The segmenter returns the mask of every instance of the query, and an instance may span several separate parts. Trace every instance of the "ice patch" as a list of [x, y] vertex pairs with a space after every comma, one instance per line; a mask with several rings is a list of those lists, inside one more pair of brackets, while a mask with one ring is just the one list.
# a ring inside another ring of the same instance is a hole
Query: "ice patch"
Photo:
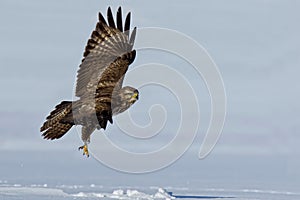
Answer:
[[76, 194], [74, 194], [71, 196], [78, 197], [87, 197], [87, 194], [83, 193], [84, 192], [80, 192]]
[[28, 195], [47, 196], [66, 196], [67, 194], [63, 192], [63, 191], [59, 189], [43, 188], [37, 188], [15, 186], [16, 185], [15, 183], [14, 187], [0, 187], [0, 194], [3, 195], [12, 195], [19, 196]]
[[88, 198], [97, 197], [105, 197], [105, 195], [101, 193], [88, 193], [80, 192], [76, 194], [71, 195], [74, 197], [84, 197]]
[[127, 190], [126, 193], [128, 197], [142, 198], [143, 197], [147, 196], [147, 194], [140, 192], [136, 190]]
[[167, 199], [165, 200], [175, 199], [175, 197], [171, 196], [165, 189], [159, 188], [158, 191], [154, 196], [154, 198]]
[[168, 200], [175, 199], [175, 197], [173, 197], [165, 190], [161, 188], [159, 188], [157, 192], [154, 194], [149, 194], [136, 190], [129, 189], [125, 191], [121, 189], [115, 190], [111, 193], [86, 193], [82, 192], [75, 194], [71, 195], [74, 197], [92, 198], [93, 197], [102, 197], [114, 199], [124, 199], [128, 200], [135, 199], [148, 200], [159, 199], [163, 199]]
[[117, 195], [123, 195], [124, 193], [124, 191], [120, 189], [118, 190], [114, 190], [112, 194]]

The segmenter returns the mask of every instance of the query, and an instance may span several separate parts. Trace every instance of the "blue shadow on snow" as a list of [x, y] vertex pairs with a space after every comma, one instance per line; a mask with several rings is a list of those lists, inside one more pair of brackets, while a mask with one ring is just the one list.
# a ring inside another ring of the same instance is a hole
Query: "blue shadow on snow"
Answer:
[[175, 195], [171, 192], [168, 192], [169, 195], [176, 198], [181, 199], [229, 199], [234, 198], [236, 197], [232, 197], [216, 196], [209, 196], [193, 195]]

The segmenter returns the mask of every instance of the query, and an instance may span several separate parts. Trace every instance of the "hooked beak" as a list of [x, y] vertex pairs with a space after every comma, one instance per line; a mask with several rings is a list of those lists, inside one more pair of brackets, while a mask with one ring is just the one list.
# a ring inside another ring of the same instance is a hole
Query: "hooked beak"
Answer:
[[139, 94], [138, 93], [134, 93], [131, 98], [130, 101], [130, 102], [134, 103], [135, 101], [139, 99]]

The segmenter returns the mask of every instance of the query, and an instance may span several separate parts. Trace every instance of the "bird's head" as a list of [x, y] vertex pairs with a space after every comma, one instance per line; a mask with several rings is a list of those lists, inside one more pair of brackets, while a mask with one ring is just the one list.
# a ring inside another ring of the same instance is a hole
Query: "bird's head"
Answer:
[[138, 90], [134, 88], [129, 86], [126, 86], [122, 88], [120, 92], [123, 101], [127, 102], [132, 105], [134, 103], [138, 100], [139, 96], [139, 92]]
[[113, 96], [112, 103], [112, 107], [113, 115], [115, 115], [121, 113], [125, 111], [138, 100], [139, 96], [139, 94], [138, 90], [134, 88], [129, 86], [125, 86], [116, 93]]

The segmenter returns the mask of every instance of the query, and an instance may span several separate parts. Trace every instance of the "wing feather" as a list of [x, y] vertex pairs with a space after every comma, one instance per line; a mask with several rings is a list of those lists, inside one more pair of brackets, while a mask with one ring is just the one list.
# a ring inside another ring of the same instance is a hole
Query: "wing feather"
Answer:
[[111, 85], [116, 86], [117, 83], [122, 86], [122, 80], [120, 84], [117, 79], [123, 77], [127, 70], [128, 66], [127, 67], [124, 60], [123, 64], [124, 66], [113, 64], [125, 54], [131, 53], [133, 46], [136, 33], [136, 27], [130, 37], [130, 13], [128, 13], [126, 17], [124, 30], [123, 32], [122, 19], [122, 15], [121, 6], [118, 10], [116, 18], [117, 29], [111, 10], [110, 6], [107, 11], [107, 22], [100, 12], [98, 16], [99, 20], [94, 31], [92, 33], [84, 52], [82, 62], [79, 68], [77, 76], [76, 92], [76, 96], [80, 97], [91, 96], [95, 95], [96, 89], [98, 93], [100, 91], [98, 87], [100, 84], [104, 85], [108, 83], [101, 82], [102, 73], [111, 73], [116, 70], [119, 77], [114, 75]]
[[136, 27], [135, 27], [132, 32], [132, 34], [131, 34], [129, 43], [132, 44], [134, 43], [136, 35]]
[[131, 15], [130, 11], [127, 15], [126, 19], [125, 20], [124, 31], [127, 35], [128, 36], [129, 36], [130, 22]]
[[98, 16], [99, 22], [103, 23], [103, 24], [107, 25], [106, 21], [101, 12], [99, 12]]
[[110, 6], [107, 11], [107, 16], [108, 22], [110, 27], [115, 29], [116, 28], [112, 13]]
[[128, 67], [134, 60], [136, 55], [136, 51], [134, 49], [133, 51], [126, 53], [119, 57], [113, 62], [111, 64], [103, 73], [99, 82], [96, 90], [95, 97], [97, 99], [105, 98], [106, 97], [111, 98], [113, 92], [118, 90], [121, 89], [124, 76], [128, 69]]
[[122, 19], [122, 11], [120, 6], [117, 12], [117, 26], [119, 31], [123, 32], [123, 27], [122, 22], [123, 24]]

